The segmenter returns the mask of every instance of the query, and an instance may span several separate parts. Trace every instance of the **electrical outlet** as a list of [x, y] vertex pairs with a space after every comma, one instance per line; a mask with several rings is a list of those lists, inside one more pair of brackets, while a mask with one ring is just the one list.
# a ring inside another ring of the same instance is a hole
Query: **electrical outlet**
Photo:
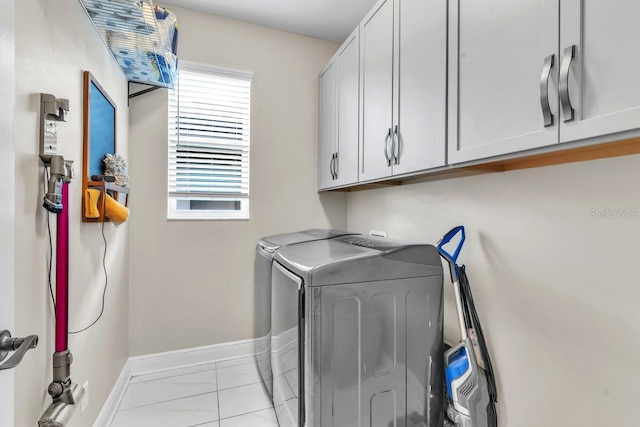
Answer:
[[80, 404], [81, 414], [84, 414], [88, 406], [89, 400], [89, 381], [86, 381], [83, 386], [84, 390], [84, 394], [81, 399]]
[[369, 234], [372, 236], [381, 237], [387, 238], [388, 237], [386, 232], [384, 231], [370, 230]]

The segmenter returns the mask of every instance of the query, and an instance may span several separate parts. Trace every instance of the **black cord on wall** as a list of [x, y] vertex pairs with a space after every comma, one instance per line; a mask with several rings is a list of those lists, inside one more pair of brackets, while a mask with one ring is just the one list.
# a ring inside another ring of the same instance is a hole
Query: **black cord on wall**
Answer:
[[101, 308], [98, 317], [90, 324], [84, 328], [77, 331], [72, 331], [68, 334], [78, 334], [87, 330], [96, 324], [100, 320], [103, 315], [105, 306], [106, 293], [108, 285], [108, 273], [106, 267], [106, 258], [108, 245], [104, 231], [105, 225], [104, 217], [105, 213], [106, 203], [106, 192], [102, 193], [103, 204], [102, 208], [103, 216], [103, 220], [101, 224], [101, 232], [104, 244], [104, 249], [103, 253], [102, 262], [105, 279], [102, 296]]
[[[47, 227], [49, 242], [49, 252], [48, 275], [48, 282], [51, 298], [53, 305], [54, 316], [56, 312], [56, 303], [53, 291], [51, 276], [52, 270], [52, 256], [53, 254], [52, 239], [50, 223], [50, 212], [45, 209], [47, 216]], [[45, 194], [48, 188], [49, 174], [49, 168], [45, 166], [45, 172], [46, 172], [44, 176], [45, 180]]]
[[[103, 221], [101, 225], [101, 233], [104, 244], [104, 248], [102, 260], [102, 264], [105, 278], [105, 281], [102, 296], [101, 308], [98, 317], [89, 325], [77, 331], [70, 331], [69, 334], [78, 334], [87, 330], [96, 324], [100, 320], [103, 315], [105, 307], [106, 292], [108, 287], [108, 273], [106, 267], [106, 258], [108, 246], [104, 230], [105, 222]], [[47, 210], [47, 225], [49, 241], [49, 250], [48, 277], [48, 282], [50, 294], [54, 309], [54, 314], [56, 311], [56, 303], [53, 290], [51, 275], [52, 271], [53, 251], [50, 221], [50, 214]], [[47, 190], [49, 178], [49, 169], [45, 167], [46, 172], [45, 194]], [[106, 195], [103, 196], [103, 214], [105, 211], [106, 199]]]
[[[97, 318], [90, 324], [86, 327], [77, 331], [72, 331], [68, 334], [78, 334], [87, 330], [97, 323], [102, 317], [104, 312], [105, 304], [106, 293], [108, 285], [108, 273], [106, 267], [106, 257], [108, 244], [104, 232], [105, 222], [103, 221], [101, 225], [101, 232], [104, 244], [104, 250], [102, 260], [105, 281], [102, 296], [101, 309], [99, 314]], [[106, 194], [103, 194], [103, 199], [106, 199]], [[103, 205], [103, 214], [104, 212], [104, 202]]]

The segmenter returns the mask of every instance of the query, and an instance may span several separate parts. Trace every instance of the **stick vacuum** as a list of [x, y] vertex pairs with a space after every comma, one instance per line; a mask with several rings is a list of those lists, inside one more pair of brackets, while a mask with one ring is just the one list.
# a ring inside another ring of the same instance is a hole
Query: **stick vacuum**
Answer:
[[72, 382], [70, 368], [73, 358], [68, 346], [68, 288], [69, 250], [69, 225], [68, 188], [73, 175], [71, 167], [72, 161], [65, 161], [63, 157], [58, 155], [41, 156], [43, 162], [52, 169], [47, 192], [44, 198], [43, 207], [57, 216], [56, 247], [56, 303], [55, 352], [53, 356], [53, 380], [48, 387], [48, 392], [53, 401], [38, 422], [39, 427], [63, 427], [68, 423], [78, 403], [85, 393], [85, 388]]
[[69, 230], [68, 187], [73, 177], [72, 161], [65, 160], [62, 156], [57, 155], [57, 124], [65, 121], [65, 116], [69, 109], [69, 99], [56, 98], [55, 95], [42, 93], [40, 101], [40, 157], [45, 166], [49, 168], [51, 173], [42, 205], [48, 211], [57, 215], [56, 248], [56, 303], [55, 352], [53, 356], [53, 380], [48, 387], [48, 392], [53, 401], [38, 422], [39, 427], [64, 427], [70, 419], [76, 407], [75, 403], [79, 402], [85, 393], [85, 388], [71, 382], [70, 368], [73, 358], [68, 348], [68, 281], [69, 259]]
[[[451, 403], [447, 406], [447, 416], [454, 422], [457, 427], [497, 427], [497, 421], [495, 405], [497, 397], [493, 372], [486, 345], [466, 276], [464, 265], [461, 269], [456, 263], [465, 239], [464, 226], [458, 226], [448, 232], [438, 244], [438, 249], [441, 255], [449, 264], [454, 290], [461, 341], [445, 353], [445, 376], [448, 396]], [[468, 330], [477, 335], [479, 352], [483, 358], [484, 369], [479, 366], [474, 344], [468, 334]], [[458, 245], [452, 254], [443, 247], [448, 243], [459, 234]], [[461, 290], [461, 281], [464, 285]]]

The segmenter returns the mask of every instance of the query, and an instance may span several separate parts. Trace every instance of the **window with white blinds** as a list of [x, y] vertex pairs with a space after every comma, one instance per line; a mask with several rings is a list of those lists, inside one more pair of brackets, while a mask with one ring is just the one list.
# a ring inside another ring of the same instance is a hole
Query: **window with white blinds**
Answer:
[[169, 156], [168, 185], [168, 219], [240, 219], [249, 217], [250, 104], [250, 94], [252, 74], [227, 70], [181, 61], [177, 85], [169, 95]]

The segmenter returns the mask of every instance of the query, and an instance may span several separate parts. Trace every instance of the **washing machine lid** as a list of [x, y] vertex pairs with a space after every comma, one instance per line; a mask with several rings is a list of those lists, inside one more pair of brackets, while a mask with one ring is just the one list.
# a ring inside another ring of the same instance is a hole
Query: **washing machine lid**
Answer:
[[328, 239], [340, 236], [356, 234], [343, 231], [330, 229], [311, 229], [307, 230], [269, 236], [263, 238], [258, 241], [258, 245], [268, 252], [274, 252], [284, 246], [305, 242]]
[[433, 245], [423, 244], [359, 235], [350, 235], [327, 240], [309, 242], [281, 248], [275, 255], [274, 259], [290, 271], [302, 278], [306, 286], [317, 286], [419, 277], [442, 275], [443, 271], [439, 253]]

